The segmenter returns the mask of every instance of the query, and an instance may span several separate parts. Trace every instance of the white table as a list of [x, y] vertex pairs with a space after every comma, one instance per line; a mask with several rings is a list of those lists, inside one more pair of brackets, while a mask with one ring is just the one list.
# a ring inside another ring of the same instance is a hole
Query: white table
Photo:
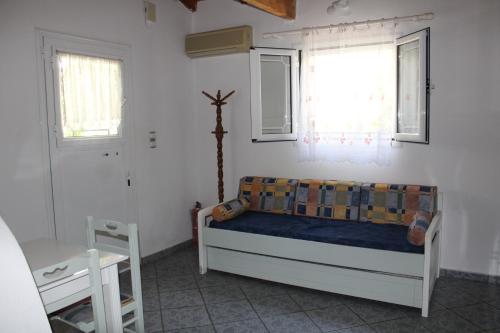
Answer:
[[[120, 296], [117, 264], [129, 258], [123, 255], [101, 251], [99, 252], [106, 316], [106, 324], [108, 332], [122, 332], [122, 322]], [[46, 238], [41, 238], [20, 244], [32, 272], [36, 271], [69, 259], [87, 252], [87, 248], [83, 246]], [[61, 299], [88, 287], [89, 283], [88, 271], [84, 271], [76, 275], [55, 281], [52, 283], [38, 287], [38, 289], [44, 305], [48, 305], [57, 300]]]

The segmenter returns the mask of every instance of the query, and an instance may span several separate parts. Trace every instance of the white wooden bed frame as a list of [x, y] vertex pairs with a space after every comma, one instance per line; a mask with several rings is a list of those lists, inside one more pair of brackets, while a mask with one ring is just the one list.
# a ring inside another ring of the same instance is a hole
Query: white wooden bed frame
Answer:
[[426, 234], [424, 254], [408, 253], [332, 244], [212, 228], [208, 227], [214, 205], [201, 210], [198, 215], [198, 232], [200, 273], [205, 274], [210, 269], [293, 285], [414, 307], [421, 308], [423, 317], [428, 317], [430, 300], [435, 282], [439, 275], [441, 231], [441, 211], [437, 212]]

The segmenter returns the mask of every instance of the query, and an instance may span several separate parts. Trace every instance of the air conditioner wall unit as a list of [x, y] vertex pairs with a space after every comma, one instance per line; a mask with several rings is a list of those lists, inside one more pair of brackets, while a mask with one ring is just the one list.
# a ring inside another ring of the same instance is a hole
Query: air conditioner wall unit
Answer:
[[243, 53], [248, 52], [252, 44], [252, 26], [241, 26], [230, 28], [186, 35], [185, 46], [185, 50], [187, 55], [192, 58], [204, 57], [236, 53]]

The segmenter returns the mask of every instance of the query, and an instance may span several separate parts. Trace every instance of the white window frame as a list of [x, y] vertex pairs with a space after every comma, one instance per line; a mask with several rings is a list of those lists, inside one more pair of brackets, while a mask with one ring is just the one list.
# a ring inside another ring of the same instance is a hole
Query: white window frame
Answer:
[[[255, 47], [250, 50], [250, 68], [251, 90], [251, 126], [252, 142], [283, 141], [293, 141], [297, 140], [297, 122], [299, 102], [299, 60], [298, 51], [294, 49], [279, 49]], [[291, 82], [290, 86], [291, 124], [291, 132], [283, 134], [263, 134], [262, 121], [262, 108], [261, 85], [261, 65], [260, 61], [261, 55], [266, 55], [289, 56], [291, 60]]]
[[[396, 109], [394, 140], [402, 142], [407, 142], [427, 144], [429, 143], [429, 124], [430, 90], [429, 49], [430, 43], [430, 29], [427, 28], [399, 38], [397, 38], [396, 45], [397, 68], [396, 89]], [[417, 40], [419, 44], [420, 79], [419, 92], [419, 105], [420, 119], [419, 130], [417, 134], [400, 132], [398, 126], [398, 120], [401, 114], [405, 112], [401, 106], [399, 92], [399, 56], [398, 49], [400, 45], [403, 45]]]
[[[53, 32], [41, 31], [42, 52], [44, 57], [44, 61], [46, 94], [46, 100], [48, 111], [48, 116], [49, 130], [53, 131], [56, 135], [56, 144], [58, 148], [84, 148], [87, 146], [95, 144], [117, 144], [122, 143], [129, 127], [128, 122], [129, 106], [127, 102], [127, 98], [129, 90], [130, 75], [129, 71], [130, 65], [130, 50], [129, 46], [115, 43], [101, 41], [67, 35]], [[121, 121], [118, 136], [110, 136], [78, 137], [64, 138], [61, 117], [59, 89], [59, 72], [57, 62], [57, 52], [61, 52], [117, 60], [121, 62], [122, 70], [122, 95], [123, 101], [121, 113]]]

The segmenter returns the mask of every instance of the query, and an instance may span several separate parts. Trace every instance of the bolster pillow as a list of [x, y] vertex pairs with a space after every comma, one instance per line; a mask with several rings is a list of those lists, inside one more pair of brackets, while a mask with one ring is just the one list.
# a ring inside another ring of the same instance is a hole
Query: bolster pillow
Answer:
[[428, 215], [417, 212], [414, 216], [411, 224], [409, 225], [407, 239], [411, 244], [416, 246], [420, 246], [424, 245], [425, 241], [425, 234], [430, 224]]
[[212, 212], [212, 216], [215, 221], [220, 222], [228, 220], [236, 217], [240, 215], [245, 212], [249, 208], [250, 204], [248, 200], [244, 197], [238, 199], [234, 199], [224, 203], [222, 203], [214, 207]]

